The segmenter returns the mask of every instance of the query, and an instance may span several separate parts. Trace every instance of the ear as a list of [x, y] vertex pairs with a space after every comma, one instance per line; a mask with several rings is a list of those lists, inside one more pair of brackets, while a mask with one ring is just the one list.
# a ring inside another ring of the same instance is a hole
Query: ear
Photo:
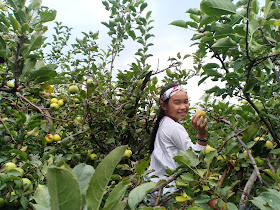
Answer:
[[163, 102], [160, 103], [161, 108], [165, 111], [167, 110], [167, 105]]

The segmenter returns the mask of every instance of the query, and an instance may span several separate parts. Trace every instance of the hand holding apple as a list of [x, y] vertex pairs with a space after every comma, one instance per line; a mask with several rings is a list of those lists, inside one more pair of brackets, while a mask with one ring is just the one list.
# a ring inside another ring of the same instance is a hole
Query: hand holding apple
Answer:
[[197, 131], [198, 135], [199, 138], [203, 139], [207, 137], [207, 133], [208, 131], [206, 127], [207, 123], [207, 118], [204, 119], [204, 123], [203, 120], [203, 119], [206, 115], [206, 113], [205, 112], [201, 110], [197, 110], [196, 114], [193, 116], [192, 120], [192, 124], [193, 128]]

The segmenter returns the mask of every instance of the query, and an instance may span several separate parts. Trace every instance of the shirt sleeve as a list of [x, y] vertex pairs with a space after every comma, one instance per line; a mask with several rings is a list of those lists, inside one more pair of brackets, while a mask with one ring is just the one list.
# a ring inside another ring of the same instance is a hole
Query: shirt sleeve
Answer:
[[192, 142], [187, 132], [183, 126], [176, 126], [172, 131], [171, 141], [172, 140], [174, 145], [179, 149], [177, 150], [183, 150], [183, 151], [187, 150], [191, 147], [194, 151], [200, 151], [204, 150], [205, 146], [199, 145], [198, 143], [194, 144]]

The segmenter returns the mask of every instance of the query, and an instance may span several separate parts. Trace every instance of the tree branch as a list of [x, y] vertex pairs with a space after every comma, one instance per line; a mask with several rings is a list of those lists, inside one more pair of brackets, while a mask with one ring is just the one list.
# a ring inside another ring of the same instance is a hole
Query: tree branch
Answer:
[[246, 184], [244, 190], [243, 190], [241, 198], [239, 204], [239, 210], [245, 210], [247, 205], [248, 199], [248, 195], [249, 195], [252, 188], [257, 178], [257, 172], [254, 170]]

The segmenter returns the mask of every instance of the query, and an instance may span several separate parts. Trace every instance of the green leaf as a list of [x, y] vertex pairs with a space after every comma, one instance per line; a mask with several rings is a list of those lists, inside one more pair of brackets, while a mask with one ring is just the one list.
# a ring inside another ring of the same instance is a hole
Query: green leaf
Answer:
[[120, 182], [118, 185], [117, 184], [109, 195], [103, 208], [103, 210], [109, 210], [117, 206], [120, 202], [124, 196], [126, 192], [126, 191], [130, 184], [131, 184], [129, 180], [123, 182]]
[[25, 77], [24, 76], [29, 74], [33, 71], [37, 61], [36, 59], [28, 58], [29, 59], [25, 59], [24, 63], [24, 67], [23, 68], [21, 77]]
[[278, 191], [274, 189], [268, 189], [268, 191], [266, 192], [261, 193], [258, 197], [256, 197], [252, 200], [251, 201], [254, 205], [260, 209], [265, 209], [263, 210], [270, 209], [280, 209], [280, 191]]
[[188, 28], [188, 23], [187, 25], [186, 21], [182, 20], [177, 20], [170, 23], [170, 25], [172, 25], [184, 28]]
[[48, 189], [46, 185], [39, 185], [41, 184], [38, 185], [33, 197], [36, 202], [36, 204], [41, 206], [45, 209], [49, 209], [49, 210], [51, 209], [50, 204], [50, 197]]
[[93, 167], [89, 165], [84, 164], [86, 163], [81, 163], [73, 168], [73, 172], [76, 176], [79, 182], [80, 187], [82, 195], [83, 204], [85, 204], [86, 191], [88, 187], [90, 180], [94, 172], [95, 171]]
[[52, 21], [55, 19], [57, 11], [56, 13], [56, 10], [49, 10], [47, 11], [41, 12], [40, 15], [40, 22], [44, 22], [42, 23]]
[[280, 183], [280, 177], [272, 171], [270, 169], [267, 169], [263, 170], [263, 171], [273, 178], [276, 182]]
[[122, 146], [115, 149], [106, 156], [97, 167], [95, 171], [95, 172], [91, 178], [86, 194], [86, 199], [88, 207], [89, 210], [94, 210], [94, 209], [98, 210], [102, 200], [103, 196], [106, 191], [106, 188], [109, 182], [111, 175], [112, 175], [115, 168], [122, 158], [127, 146]]
[[9, 13], [9, 18], [15, 32], [17, 29], [18, 29], [20, 24], [19, 23], [15, 18], [14, 16]]
[[242, 139], [244, 143], [246, 143], [250, 141], [256, 134], [258, 130], [258, 128], [255, 124], [253, 125], [245, 131]]
[[23, 56], [26, 57], [28, 56], [30, 52], [36, 50], [40, 48], [43, 43], [43, 39], [42, 34], [36, 33], [37, 34], [32, 34], [32, 36], [30, 42], [30, 43], [25, 51], [24, 50]]
[[128, 6], [131, 11], [136, 12], [136, 8], [134, 6], [130, 5]]
[[[149, 166], [149, 161], [147, 161], [144, 159], [143, 158], [137, 166], [136, 164], [136, 173], [139, 175], [144, 174], [144, 173]], [[156, 78], [155, 76], [154, 78]]]
[[140, 7], [140, 12], [141, 12], [146, 8], [148, 4], [147, 3], [143, 3]]
[[237, 43], [230, 38], [231, 37], [225, 37], [227, 38], [223, 38], [219, 39], [214, 45], [213, 43], [212, 47], [215, 51], [216, 50], [228, 48], [232, 48], [237, 47]]
[[203, 0], [200, 5], [201, 10], [206, 14], [210, 16], [224, 15], [237, 13], [236, 12], [236, 8], [234, 4], [233, 4], [231, 0]]
[[8, 153], [11, 153], [9, 154], [14, 153], [20, 156], [21, 159], [25, 161], [27, 160], [27, 156], [26, 153], [20, 150], [16, 149], [11, 149], [13, 150], [9, 150]]
[[192, 167], [196, 167], [199, 163], [200, 162], [197, 155], [191, 150], [187, 150], [185, 151], [180, 151], [180, 152], [177, 157], [176, 155], [174, 158], [175, 161], [183, 166]]
[[53, 167], [52, 168], [48, 168], [47, 173], [47, 185], [49, 190], [51, 205], [51, 209], [80, 209], [81, 205], [82, 199], [80, 188], [78, 181], [73, 172], [65, 168], [61, 168]]
[[153, 182], [150, 182], [143, 184], [135, 188], [129, 193], [128, 202], [129, 207], [133, 210], [136, 209], [137, 205], [142, 201], [151, 190], [157, 186], [157, 183]]
[[136, 39], [136, 35], [134, 31], [132, 30], [128, 30], [127, 32], [130, 37], [134, 40]]

